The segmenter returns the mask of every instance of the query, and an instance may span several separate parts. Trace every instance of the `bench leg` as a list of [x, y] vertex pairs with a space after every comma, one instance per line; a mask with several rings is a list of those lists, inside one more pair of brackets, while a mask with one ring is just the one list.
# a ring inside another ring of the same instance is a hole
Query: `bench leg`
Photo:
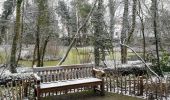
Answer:
[[28, 96], [27, 91], [28, 93], [28, 86], [27, 82], [24, 86], [24, 96], [27, 97]]
[[37, 91], [37, 100], [40, 100], [40, 93], [41, 92]]
[[96, 91], [97, 86], [93, 86], [93, 90], [95, 94], [97, 90]]
[[104, 80], [103, 80], [101, 85], [100, 86], [100, 91], [101, 89], [100, 95], [103, 96], [105, 95], [104, 86]]
[[68, 92], [68, 90], [65, 90], [64, 93], [67, 94]]
[[36, 98], [37, 96], [37, 100], [40, 100], [40, 94], [39, 89], [34, 89], [35, 97]]

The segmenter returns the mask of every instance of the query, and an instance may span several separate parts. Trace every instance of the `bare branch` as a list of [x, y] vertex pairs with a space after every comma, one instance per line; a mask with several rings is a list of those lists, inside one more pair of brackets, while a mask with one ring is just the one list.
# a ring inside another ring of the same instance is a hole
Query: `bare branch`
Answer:
[[125, 44], [122, 44], [120, 41], [120, 45], [124, 46], [128, 48], [133, 51], [138, 58], [143, 62], [150, 72], [154, 74], [159, 80], [160, 78], [160, 76], [156, 73], [154, 73], [156, 72], [152, 70], [146, 63], [143, 59], [143, 58], [138, 55], [140, 54], [137, 54], [135, 50], [134, 50], [129, 46]]
[[89, 20], [91, 15], [93, 12], [96, 6], [97, 0], [95, 0], [93, 7], [92, 6], [91, 10], [85, 20], [82, 26], [80, 27], [79, 28], [74, 36], [72, 41], [69, 46], [64, 56], [61, 60], [58, 65], [62, 65], [63, 61], [64, 62], [68, 55], [75, 42], [76, 38], [79, 33], [84, 27]]

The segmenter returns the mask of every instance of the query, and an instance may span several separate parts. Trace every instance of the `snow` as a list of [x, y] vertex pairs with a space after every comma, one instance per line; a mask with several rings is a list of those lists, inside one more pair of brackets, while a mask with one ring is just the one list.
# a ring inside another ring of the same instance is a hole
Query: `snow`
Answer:
[[6, 72], [4, 73], [0, 76], [0, 79], [7, 80], [13, 80], [26, 79], [33, 79], [34, 75], [33, 77], [33, 73], [13, 73], [15, 74], [7, 73]]
[[95, 78], [79, 78], [81, 79], [68, 80], [58, 81], [52, 82], [42, 83], [40, 84], [40, 88], [48, 88], [57, 87], [66, 86], [80, 84], [85, 83], [89, 83], [103, 81], [101, 79]]

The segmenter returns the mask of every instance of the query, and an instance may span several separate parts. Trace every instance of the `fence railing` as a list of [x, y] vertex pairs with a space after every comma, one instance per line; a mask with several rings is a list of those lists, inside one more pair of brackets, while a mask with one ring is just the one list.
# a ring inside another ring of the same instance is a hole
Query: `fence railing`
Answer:
[[0, 89], [0, 100], [23, 100], [25, 99], [30, 100], [34, 98], [34, 80], [32, 79], [20, 79], [16, 80], [9, 80], [2, 83], [1, 82]]
[[[140, 76], [132, 75], [126, 75], [126, 76], [108, 73], [107, 72], [104, 78], [105, 86], [105, 91], [115, 93], [127, 95], [136, 96], [145, 98], [156, 99], [160, 100], [164, 98], [165, 99], [170, 100], [168, 99], [170, 96], [170, 80], [167, 78], [163, 78], [159, 80], [156, 78], [152, 78], [145, 75]], [[34, 87], [35, 83], [34, 84], [34, 79], [30, 78], [27, 79], [23, 79], [6, 81], [6, 82], [0, 85], [0, 100], [22, 100], [26, 98], [32, 99], [35, 95], [34, 91]]]
[[146, 75], [141, 76], [131, 75], [125, 76], [110, 74], [106, 74], [105, 78], [105, 90], [108, 92], [118, 93], [121, 94], [141, 97], [146, 98], [150, 100], [151, 99], [158, 99], [160, 100], [164, 98], [167, 99], [170, 95], [170, 80], [168, 79], [163, 78], [159, 80], [156, 78], [147, 77]]

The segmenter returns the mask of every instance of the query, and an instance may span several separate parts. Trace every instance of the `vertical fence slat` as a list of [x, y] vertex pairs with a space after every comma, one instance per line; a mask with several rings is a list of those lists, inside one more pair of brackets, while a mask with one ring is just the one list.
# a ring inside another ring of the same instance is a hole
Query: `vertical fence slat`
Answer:
[[131, 78], [129, 74], [129, 80], [128, 78], [129, 82], [129, 96], [131, 93]]
[[123, 92], [123, 79], [121, 78], [123, 78], [121, 74], [120, 79], [120, 85], [121, 95]]
[[127, 76], [125, 76], [125, 95], [127, 92], [127, 78], [126, 80]]

